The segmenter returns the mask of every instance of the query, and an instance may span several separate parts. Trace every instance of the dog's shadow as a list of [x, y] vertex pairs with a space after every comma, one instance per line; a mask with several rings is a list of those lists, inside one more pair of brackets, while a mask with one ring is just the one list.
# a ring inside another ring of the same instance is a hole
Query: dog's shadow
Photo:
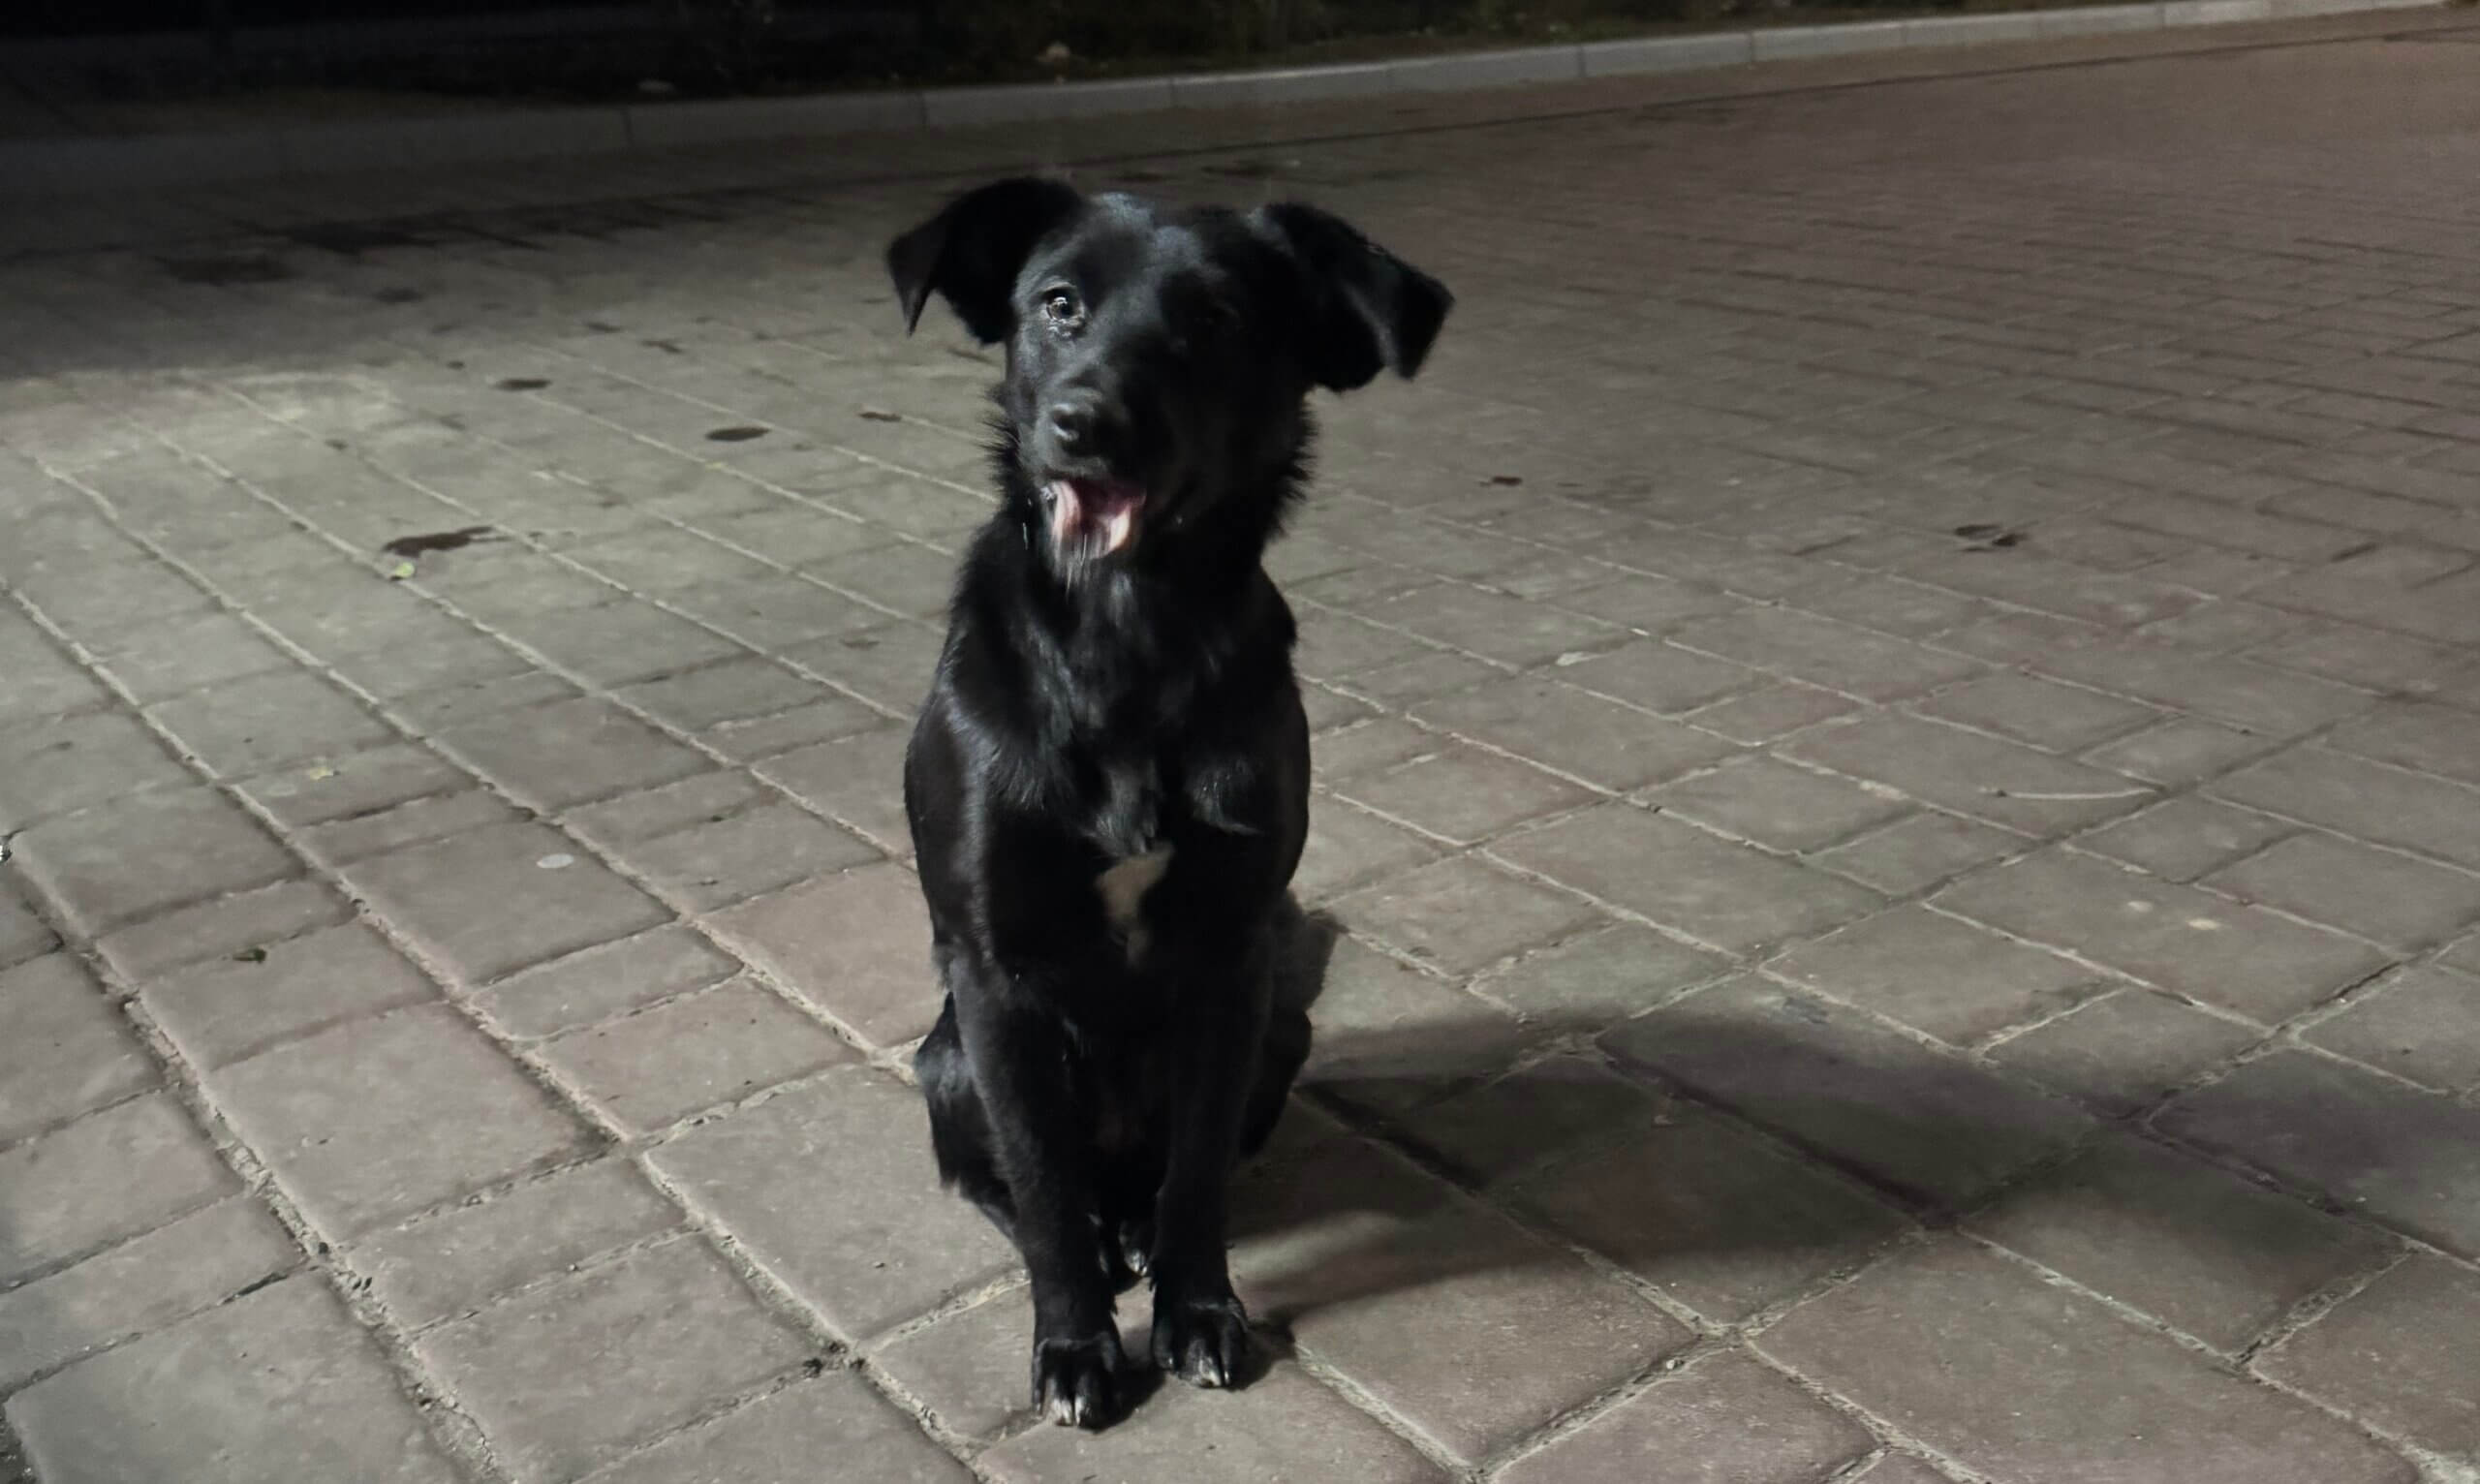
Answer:
[[[1838, 1009], [1795, 993], [1718, 985], [1613, 1037], [1663, 1064], [1674, 1047], [1690, 1047], [1695, 1075], [1683, 1079], [1605, 1049], [1606, 1020], [1517, 1022], [1477, 999], [1469, 1021], [1425, 1014], [1415, 1024], [1362, 1012], [1333, 1017], [1269, 1145], [1235, 1174], [1231, 1223], [1233, 1279], [1274, 1353], [1409, 1293], [1455, 1306], [1460, 1293], [1528, 1293], [1582, 1279], [1578, 1247], [1718, 1322], [1733, 1322], [1929, 1227], [2111, 1229], [2143, 1247], [2168, 1241], [2208, 1263], [2249, 1270], [2303, 1240], [2297, 1221], [2338, 1223], [2304, 1207], [2270, 1220], [2268, 1206], [2295, 1202], [2188, 1157], [2110, 1129], [2108, 1117], [1984, 1065], [1929, 1052], [1873, 1060]], [[1328, 913], [1292, 913], [1278, 991], [1310, 1005], [1322, 998], [1344, 925]]]

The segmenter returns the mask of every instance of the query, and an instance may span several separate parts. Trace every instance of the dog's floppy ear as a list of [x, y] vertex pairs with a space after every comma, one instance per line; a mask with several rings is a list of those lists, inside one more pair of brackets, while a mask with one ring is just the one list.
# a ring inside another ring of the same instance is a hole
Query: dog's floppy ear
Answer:
[[1085, 198], [1064, 181], [1024, 175], [996, 181], [957, 197], [933, 218], [892, 240], [885, 257], [910, 334], [933, 290], [945, 296], [971, 333], [984, 345], [1007, 337], [1013, 325], [1009, 291], [1036, 244], [1083, 206]]
[[1276, 240], [1294, 261], [1304, 279], [1309, 313], [1298, 330], [1305, 363], [1317, 384], [1338, 391], [1363, 386], [1384, 368], [1410, 379], [1423, 362], [1452, 304], [1453, 296], [1441, 282], [1402, 262], [1332, 213], [1300, 203], [1276, 203], [1257, 208], [1250, 217], [1255, 229]]

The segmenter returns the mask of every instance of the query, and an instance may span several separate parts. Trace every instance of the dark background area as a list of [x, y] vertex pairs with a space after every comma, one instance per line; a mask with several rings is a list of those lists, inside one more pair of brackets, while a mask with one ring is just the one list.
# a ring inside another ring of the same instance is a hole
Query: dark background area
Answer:
[[0, 39], [19, 86], [138, 100], [237, 91], [343, 87], [565, 102], [779, 93], [827, 88], [1104, 77], [1183, 69], [1308, 63], [1424, 50], [1595, 38], [1780, 15], [1974, 8], [2005, 0], [623, 0], [604, 4], [534, 0], [19, 0], [0, 8]]

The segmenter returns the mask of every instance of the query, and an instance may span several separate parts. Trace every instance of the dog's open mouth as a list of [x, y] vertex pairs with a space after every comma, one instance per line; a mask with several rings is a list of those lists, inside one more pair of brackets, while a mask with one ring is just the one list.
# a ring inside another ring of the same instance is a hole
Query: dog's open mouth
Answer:
[[1142, 484], [1118, 479], [1073, 477], [1051, 479], [1043, 489], [1054, 544], [1064, 556], [1090, 560], [1123, 550], [1133, 539], [1148, 495]]

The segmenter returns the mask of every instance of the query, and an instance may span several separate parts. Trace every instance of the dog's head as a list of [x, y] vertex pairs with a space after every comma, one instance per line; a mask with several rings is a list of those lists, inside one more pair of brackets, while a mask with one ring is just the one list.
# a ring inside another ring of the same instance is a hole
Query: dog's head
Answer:
[[1444, 286], [1376, 246], [1341, 219], [1311, 206], [1274, 203], [1244, 214], [1225, 208], [1163, 209], [1124, 194], [1087, 196], [1057, 180], [1021, 176], [974, 189], [891, 244], [886, 257], [909, 330], [935, 291], [980, 342], [1006, 344], [1008, 372], [1000, 391], [1011, 498], [1032, 505], [1020, 513], [1047, 532], [1047, 553], [1068, 572], [1218, 532], [1269, 534], [1290, 490], [1310, 426], [1303, 400], [1312, 386], [1354, 389], [1387, 369], [1410, 378], [1424, 360], [1452, 302]]

